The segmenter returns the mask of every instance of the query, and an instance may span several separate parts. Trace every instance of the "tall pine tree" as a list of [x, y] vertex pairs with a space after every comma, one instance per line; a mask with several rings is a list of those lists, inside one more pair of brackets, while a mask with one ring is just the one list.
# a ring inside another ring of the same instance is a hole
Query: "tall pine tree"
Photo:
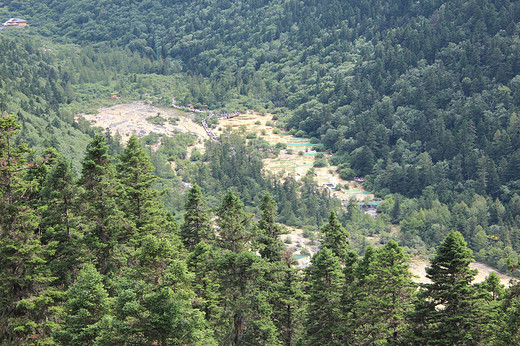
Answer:
[[309, 294], [306, 323], [305, 327], [306, 331], [306, 343], [309, 345], [343, 345], [342, 320], [340, 304], [343, 285], [343, 274], [341, 270], [340, 261], [334, 251], [326, 247], [322, 247], [312, 259], [312, 263], [308, 270], [309, 280]]
[[469, 265], [473, 260], [472, 252], [467, 246], [461, 233], [453, 230], [438, 248], [430, 266], [426, 269], [427, 277], [432, 283], [425, 284], [420, 292], [414, 315], [414, 342], [422, 344], [477, 344], [480, 340], [478, 328], [480, 319], [479, 307], [482, 302], [478, 297], [476, 287], [471, 284], [477, 271], [470, 269]]

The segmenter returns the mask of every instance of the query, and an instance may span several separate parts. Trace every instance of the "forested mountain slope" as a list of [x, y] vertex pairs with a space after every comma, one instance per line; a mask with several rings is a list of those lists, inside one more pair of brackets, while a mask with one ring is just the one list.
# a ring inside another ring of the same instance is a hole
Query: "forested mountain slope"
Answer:
[[[246, 105], [272, 109], [291, 110], [288, 126], [312, 136], [322, 137], [327, 148], [343, 156], [360, 175], [373, 174], [373, 187], [414, 197], [429, 185], [437, 186], [442, 201], [450, 200], [450, 191], [460, 182], [477, 192], [507, 199], [518, 189], [516, 169], [520, 160], [517, 118], [513, 114], [520, 101], [520, 48], [519, 32], [520, 5], [513, 1], [397, 1], [390, 3], [379, 1], [332, 1], [175, 1], [43, 1], [7, 1], [3, 11], [27, 16], [44, 33], [82, 43], [108, 42], [129, 48], [150, 58], [166, 59], [172, 71], [183, 71], [193, 77], [187, 101], [207, 104], [211, 107], [222, 106], [232, 99], [241, 98]], [[422, 163], [432, 161], [433, 174]]]
[[401, 242], [412, 247], [434, 246], [452, 227], [462, 232], [480, 259], [505, 270], [507, 261], [518, 262], [516, 254], [520, 246], [519, 218], [520, 206], [520, 119], [517, 114], [520, 98], [520, 3], [513, 1], [360, 1], [75, 1], [27, 1], [5, 1], [0, 13], [28, 18], [35, 31], [62, 41], [89, 45], [89, 58], [99, 71], [105, 67], [96, 56], [116, 46], [148, 62], [139, 71], [182, 75], [186, 83], [178, 102], [206, 105], [210, 108], [242, 106], [280, 113], [293, 133], [320, 138], [327, 149], [336, 154], [333, 161], [345, 170], [352, 169], [356, 175], [365, 175], [367, 187], [388, 199], [381, 211], [392, 212], [392, 223], [404, 222]]

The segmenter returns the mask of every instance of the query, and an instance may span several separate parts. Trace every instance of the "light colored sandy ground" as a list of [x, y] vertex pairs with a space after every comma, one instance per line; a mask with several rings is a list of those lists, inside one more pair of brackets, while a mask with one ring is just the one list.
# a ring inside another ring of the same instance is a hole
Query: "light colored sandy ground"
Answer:
[[[469, 264], [472, 269], [477, 269], [478, 271], [474, 281], [476, 283], [484, 281], [487, 276], [493, 272], [495, 272], [500, 278], [502, 284], [509, 286], [509, 281], [513, 278], [506, 275], [498, 272], [494, 269], [484, 264], [477, 262]], [[419, 277], [414, 279], [415, 282], [422, 283], [426, 283], [430, 281], [426, 277], [426, 268], [429, 264], [429, 261], [424, 260], [420, 259], [413, 259], [410, 264], [411, 266], [411, 272]]]
[[[141, 137], [153, 132], [164, 135], [171, 136], [177, 131], [184, 132], [189, 132], [194, 134], [201, 138], [205, 138], [206, 134], [203, 128], [192, 121], [193, 114], [175, 109], [171, 108], [161, 108], [139, 102], [128, 104], [121, 104], [109, 107], [100, 108], [97, 114], [78, 114], [93, 124], [91, 125], [110, 130], [111, 135], [119, 132], [125, 142], [133, 132], [140, 137]], [[167, 120], [163, 125], [153, 125], [145, 119], [150, 116], [155, 116], [159, 115]], [[176, 125], [172, 125], [168, 120], [171, 118], [180, 118]]]

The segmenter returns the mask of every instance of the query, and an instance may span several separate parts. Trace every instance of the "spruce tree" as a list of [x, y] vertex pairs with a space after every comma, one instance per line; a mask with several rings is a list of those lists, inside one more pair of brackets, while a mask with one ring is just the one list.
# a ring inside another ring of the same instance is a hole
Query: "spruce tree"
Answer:
[[149, 157], [139, 142], [137, 136], [132, 135], [129, 139], [125, 148], [119, 157], [120, 162], [117, 166], [117, 177], [122, 186], [124, 192], [122, 202], [120, 206], [126, 217], [133, 222], [138, 230], [145, 233], [157, 233], [165, 227], [162, 225], [163, 218], [162, 207], [159, 202], [158, 197], [159, 192], [152, 188], [152, 184], [158, 179], [153, 173], [154, 169]]
[[282, 260], [282, 256], [285, 249], [285, 246], [281, 240], [280, 237], [283, 232], [283, 228], [276, 223], [277, 206], [271, 194], [267, 191], [265, 191], [261, 201], [260, 210], [260, 219], [258, 223], [259, 236], [258, 241], [260, 247], [259, 252], [261, 256], [270, 262], [274, 262]]
[[243, 203], [230, 188], [224, 197], [221, 205], [217, 211], [217, 224], [219, 228], [218, 232], [219, 236], [218, 241], [220, 247], [231, 251], [237, 253], [247, 249], [253, 236], [252, 230], [250, 228], [250, 224], [251, 216], [245, 212]]
[[219, 277], [221, 304], [223, 309], [220, 320], [215, 330], [224, 344], [242, 345], [257, 344], [279, 345], [276, 328], [272, 320], [272, 307], [268, 300], [268, 290], [270, 283], [266, 281], [268, 277], [269, 266], [267, 262], [255, 254], [246, 250], [238, 253], [227, 250], [216, 260]]
[[213, 230], [209, 213], [205, 206], [205, 202], [203, 196], [200, 186], [195, 183], [188, 193], [188, 197], [185, 206], [184, 222], [181, 226], [180, 231], [180, 237], [184, 245], [188, 250], [192, 250], [200, 241], [207, 241], [213, 238]]
[[61, 283], [70, 284], [73, 275], [77, 274], [76, 270], [83, 254], [84, 248], [82, 244], [83, 234], [79, 229], [79, 221], [78, 198], [79, 190], [75, 183], [73, 173], [70, 167], [70, 163], [63, 158], [59, 158], [56, 164], [48, 175], [41, 191], [42, 201], [39, 209], [42, 219], [40, 226], [42, 229], [42, 242], [52, 244], [54, 252], [50, 259], [49, 264], [52, 269], [53, 274], [58, 277], [57, 284]]
[[342, 337], [342, 320], [340, 304], [344, 277], [341, 270], [340, 261], [334, 251], [326, 247], [322, 247], [312, 259], [312, 263], [308, 270], [309, 282], [309, 293], [306, 322], [305, 326], [306, 332], [306, 344], [311, 345], [339, 345], [343, 344]]
[[77, 345], [93, 345], [96, 339], [101, 333], [101, 320], [107, 314], [109, 306], [109, 300], [107, 291], [104, 286], [102, 276], [92, 264], [86, 264], [79, 273], [76, 282], [67, 290], [62, 322], [60, 330], [55, 333], [55, 338], [64, 344]]
[[422, 344], [477, 344], [480, 340], [478, 328], [480, 319], [479, 307], [483, 301], [478, 298], [476, 287], [471, 284], [477, 271], [470, 269], [469, 265], [473, 260], [472, 252], [467, 246], [461, 233], [453, 230], [438, 248], [430, 266], [426, 269], [427, 277], [432, 282], [424, 285], [420, 292], [414, 315], [414, 342]]
[[33, 334], [45, 341], [45, 336], [48, 331], [45, 325], [46, 320], [51, 321], [47, 308], [53, 301], [50, 284], [53, 280], [46, 265], [46, 260], [51, 251], [46, 247], [42, 245], [38, 236], [38, 222], [36, 214], [29, 199], [32, 183], [22, 177], [28, 167], [24, 156], [30, 152], [24, 144], [16, 144], [16, 136], [21, 128], [14, 117], [3, 112], [0, 116], [0, 344], [16, 344], [29, 343]]
[[284, 270], [280, 271], [278, 278], [270, 295], [270, 300], [273, 307], [273, 321], [278, 329], [279, 339], [283, 344], [289, 346], [297, 344], [303, 333], [303, 325], [305, 312], [304, 305], [306, 296], [303, 290], [301, 269], [297, 268], [293, 268], [288, 264]]
[[123, 220], [123, 214], [118, 207], [118, 197], [121, 192], [120, 186], [115, 179], [115, 172], [108, 153], [108, 148], [103, 135], [97, 133], [87, 147], [86, 154], [82, 164], [82, 176], [79, 182], [84, 189], [82, 197], [83, 207], [83, 223], [86, 227], [85, 239], [90, 251], [99, 265], [100, 273], [106, 274], [117, 266], [112, 255], [118, 244], [118, 237], [124, 242], [131, 236], [127, 233], [133, 229]]
[[334, 253], [341, 261], [345, 260], [349, 243], [348, 237], [349, 235], [347, 231], [343, 228], [338, 219], [335, 211], [331, 211], [328, 221], [326, 225], [322, 227], [321, 231], [322, 235], [322, 246], [331, 249]]
[[412, 309], [412, 301], [415, 291], [409, 270], [408, 258], [395, 241], [391, 241], [383, 247], [377, 250], [370, 264], [371, 269], [357, 279], [354, 296], [352, 301], [353, 333], [354, 337], [349, 341], [356, 343], [377, 344], [381, 343], [398, 344], [403, 342], [403, 337], [407, 329], [407, 317]]
[[193, 283], [193, 288], [197, 296], [193, 303], [194, 307], [200, 309], [205, 315], [205, 319], [212, 325], [216, 324], [218, 316], [221, 312], [221, 306], [219, 306], [219, 285], [217, 280], [219, 276], [215, 269], [215, 262], [216, 250], [204, 242], [199, 242], [188, 255], [186, 262], [189, 270], [194, 274]]

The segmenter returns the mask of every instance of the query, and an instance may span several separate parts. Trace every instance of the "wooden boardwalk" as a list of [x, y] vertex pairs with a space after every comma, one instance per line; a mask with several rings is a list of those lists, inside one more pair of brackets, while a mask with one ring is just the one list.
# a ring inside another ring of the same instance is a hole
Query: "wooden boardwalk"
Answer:
[[[213, 132], [211, 128], [208, 126], [207, 121], [213, 117], [217, 117], [219, 119], [230, 119], [239, 116], [239, 112], [231, 113], [223, 113], [215, 114], [214, 112], [210, 112], [210, 114], [205, 117], [201, 122], [203, 127], [210, 138], [217, 143], [221, 144], [221, 142], [216, 136]], [[172, 102], [172, 107], [179, 109], [186, 110], [192, 112], [203, 113], [208, 111], [188, 107], [182, 106], [178, 106], [175, 104], [175, 100], [173, 97]], [[235, 149], [232, 146], [230, 149], [234, 157], [236, 154]]]

